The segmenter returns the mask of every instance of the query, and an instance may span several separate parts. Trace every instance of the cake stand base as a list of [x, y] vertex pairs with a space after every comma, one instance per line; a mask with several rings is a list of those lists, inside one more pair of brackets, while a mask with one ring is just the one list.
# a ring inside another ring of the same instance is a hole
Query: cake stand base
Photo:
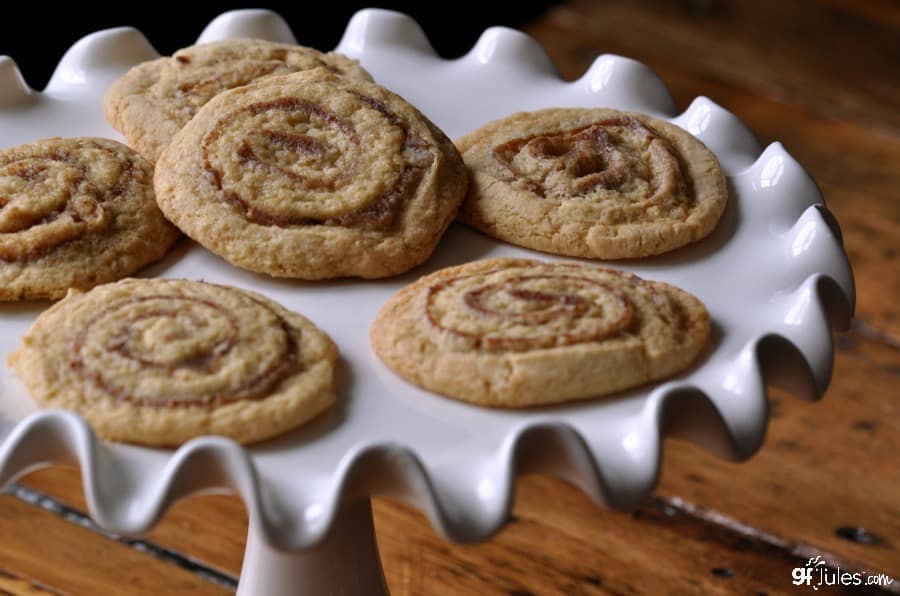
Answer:
[[237, 596], [292, 596], [333, 595], [354, 596], [358, 595], [387, 596], [388, 592], [382, 571], [375, 536], [370, 499], [361, 499], [343, 507], [326, 538], [315, 547], [297, 552], [282, 552], [270, 547], [252, 524], [249, 530]]

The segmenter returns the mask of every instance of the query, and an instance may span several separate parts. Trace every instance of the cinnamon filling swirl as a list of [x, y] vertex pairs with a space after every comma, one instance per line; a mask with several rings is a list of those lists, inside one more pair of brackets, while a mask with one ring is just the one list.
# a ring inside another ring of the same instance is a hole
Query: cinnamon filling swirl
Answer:
[[411, 133], [408, 123], [382, 103], [355, 91], [340, 91], [342, 98], [332, 101], [341, 107], [340, 114], [331, 108], [304, 99], [286, 98], [252, 104], [222, 116], [202, 141], [201, 152], [204, 172], [210, 184], [248, 221], [265, 226], [323, 225], [385, 230], [393, 226], [405, 202], [413, 195], [435, 159], [434, 150], [427, 141]]
[[122, 161], [116, 153], [108, 148], [91, 143], [83, 143], [77, 151], [59, 149], [47, 152], [26, 148], [4, 152], [0, 158], [0, 262], [28, 261], [41, 257], [57, 247], [89, 236], [101, 234], [111, 226], [114, 218], [112, 210], [107, 206], [123, 195], [134, 181], [136, 174], [133, 164]]
[[579, 128], [512, 139], [493, 148], [493, 156], [502, 178], [515, 187], [526, 189], [541, 197], [559, 199], [578, 197], [600, 199], [609, 191], [651, 204], [668, 204], [675, 196], [690, 199], [692, 195], [675, 152], [669, 143], [635, 118], [625, 116], [603, 120]]
[[287, 376], [296, 372], [296, 363], [300, 357], [296, 332], [281, 316], [266, 305], [250, 297], [241, 298], [236, 305], [227, 306], [214, 299], [196, 296], [159, 294], [126, 299], [114, 303], [89, 320], [77, 334], [74, 342], [70, 367], [77, 374], [105, 393], [117, 399], [142, 405], [159, 407], [220, 405], [234, 401], [260, 399], [272, 392]]
[[432, 327], [460, 339], [464, 347], [492, 352], [501, 351], [524, 351], [599, 341], [628, 329], [636, 318], [634, 308], [626, 293], [603, 280], [558, 272], [521, 275], [499, 270], [445, 280], [430, 287], [426, 295], [426, 316]]

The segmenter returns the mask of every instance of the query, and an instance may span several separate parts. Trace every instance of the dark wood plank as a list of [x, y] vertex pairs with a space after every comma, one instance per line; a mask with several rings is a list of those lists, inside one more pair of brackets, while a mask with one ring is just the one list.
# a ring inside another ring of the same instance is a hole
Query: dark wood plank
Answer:
[[[246, 509], [238, 497], [219, 495], [199, 495], [175, 503], [166, 513], [162, 520], [145, 536], [147, 540], [215, 569], [237, 576], [240, 571], [248, 521]], [[71, 466], [58, 466], [31, 473], [20, 482], [25, 485], [52, 497], [65, 504], [81, 511], [87, 510], [79, 469]]]
[[900, 32], [900, 4], [894, 0], [821, 0], [843, 11], [849, 12], [876, 24]]
[[[531, 477], [518, 481], [517, 500], [511, 524], [490, 542], [478, 545], [449, 544], [435, 534], [425, 517], [411, 507], [379, 499], [375, 501], [376, 527], [386, 575], [393, 594], [577, 594], [673, 592], [678, 593], [784, 592], [792, 568], [800, 566], [813, 551], [806, 549], [794, 550], [734, 531], [693, 514], [687, 507], [656, 499], [630, 514], [605, 512], [572, 487], [552, 479]], [[177, 504], [149, 537], [162, 545], [237, 575], [242, 546], [233, 539], [245, 533], [246, 521], [241, 503], [234, 496], [193, 497]], [[77, 496], [72, 504], [79, 505], [80, 493], [76, 470], [57, 468], [32, 475], [27, 483], [63, 497]], [[179, 519], [191, 519], [190, 532], [178, 531]], [[230, 541], [203, 540], [212, 534], [232, 537]], [[206, 543], [197, 551], [197, 542]]]
[[55, 591], [75, 595], [121, 594], [150, 595], [169, 593], [200, 595], [224, 595], [232, 592], [178, 567], [163, 562], [69, 522], [53, 514], [22, 502], [10, 496], [0, 496], [0, 561], [7, 577], [8, 592], [28, 594], [27, 588]]
[[235, 577], [239, 576], [248, 522], [246, 509], [239, 498], [217, 495], [200, 495], [175, 504], [166, 515], [164, 522], [156, 526], [147, 536], [148, 540], [185, 555], [212, 568], [223, 571]]
[[[790, 2], [761, 2], [756, 0], [706, 1], [646, 0], [627, 2], [579, 0], [562, 4], [540, 21], [582, 37], [587, 34], [603, 42], [602, 51], [620, 53], [650, 63], [656, 56], [665, 56], [709, 77], [783, 103], [800, 105], [822, 115], [853, 120], [872, 130], [900, 131], [900, 114], [895, 107], [900, 103], [900, 46], [895, 30], [838, 4], [831, 5], [815, 0], [798, 0]], [[566, 74], [574, 74], [570, 64], [564, 64]]]
[[658, 499], [629, 514], [605, 512], [574, 488], [548, 478], [527, 478], [519, 483], [518, 501], [512, 522], [491, 542], [475, 546], [442, 544], [426, 526], [421, 514], [407, 507], [381, 503], [375, 508], [379, 539], [391, 585], [396, 594], [474, 594], [497, 595], [552, 594], [733, 594], [788, 593], [791, 587], [791, 570], [807, 561], [755, 538], [724, 531], [718, 525], [706, 523]]
[[20, 577], [5, 570], [0, 567], [0, 595], [23, 596], [55, 596], [60, 593], [48, 589], [37, 581], [27, 578]]

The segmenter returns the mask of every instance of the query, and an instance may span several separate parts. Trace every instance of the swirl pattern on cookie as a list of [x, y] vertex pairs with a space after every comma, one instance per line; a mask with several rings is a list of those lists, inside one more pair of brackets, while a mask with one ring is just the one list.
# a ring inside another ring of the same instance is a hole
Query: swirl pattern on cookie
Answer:
[[77, 138], [73, 139], [48, 139], [0, 151], [0, 300], [61, 297], [71, 287], [84, 289], [122, 277], [161, 257], [178, 237], [177, 230], [166, 221], [155, 202], [152, 186], [152, 166], [137, 154], [120, 143], [105, 139]]
[[709, 317], [700, 300], [668, 284], [643, 280], [631, 274], [578, 263], [548, 263], [517, 259], [489, 259], [438, 271], [401, 290], [382, 308], [370, 332], [372, 344], [379, 357], [401, 376], [425, 388], [452, 397], [488, 406], [519, 407], [550, 404], [604, 395], [670, 376], [692, 364], [705, 343], [709, 329]]
[[474, 177], [459, 218], [483, 232], [510, 243], [557, 254], [604, 259], [643, 257], [670, 251], [707, 236], [716, 226], [727, 201], [726, 181], [715, 157], [699, 140], [670, 123], [644, 115], [599, 108], [592, 109], [570, 108], [521, 113], [493, 122], [460, 139], [457, 144]]
[[84, 415], [102, 437], [146, 444], [175, 445], [201, 434], [223, 434], [244, 442], [259, 440], [295, 428], [333, 403], [332, 379], [336, 350], [330, 340], [306, 319], [261, 296], [226, 286], [178, 280], [126, 280], [98, 287], [88, 293], [71, 295], [38, 318], [11, 361], [34, 397], [45, 406], [72, 409]]
[[217, 94], [263, 78], [323, 67], [334, 74], [371, 81], [369, 74], [354, 60], [337, 53], [323, 53], [307, 47], [250, 39], [229, 39], [182, 48], [171, 56], [143, 63], [133, 68], [110, 87], [105, 97], [104, 110], [108, 120], [126, 137], [131, 145], [154, 163], [174, 134], [188, 122], [198, 110]]
[[460, 156], [450, 141], [431, 123], [399, 97], [374, 84], [341, 78], [321, 69], [266, 80], [222, 95], [211, 101], [175, 139], [157, 164], [156, 185], [161, 208], [172, 221], [196, 240], [237, 266], [278, 276], [314, 279], [350, 276], [383, 277], [405, 271], [426, 259], [455, 215], [464, 193], [467, 178]]

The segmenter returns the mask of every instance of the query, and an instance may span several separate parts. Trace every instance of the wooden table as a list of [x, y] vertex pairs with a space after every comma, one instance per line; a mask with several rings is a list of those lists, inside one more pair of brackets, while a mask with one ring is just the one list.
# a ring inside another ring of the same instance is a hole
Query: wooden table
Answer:
[[[403, 594], [797, 593], [790, 572], [816, 553], [840, 569], [876, 571], [900, 578], [900, 278], [897, 264], [900, 212], [900, 7], [885, 0], [587, 2], [566, 2], [526, 27], [547, 49], [565, 77], [578, 77], [601, 52], [619, 53], [645, 62], [664, 79], [682, 109], [697, 95], [704, 94], [739, 115], [765, 143], [778, 139], [812, 172], [841, 226], [858, 284], [857, 315], [850, 332], [839, 337], [833, 382], [823, 402], [812, 405], [774, 392], [769, 436], [762, 451], [745, 464], [725, 463], [689, 445], [667, 441], [663, 473], [656, 497], [631, 513], [604, 512], [571, 486], [545, 478], [525, 478], [518, 483], [516, 506], [510, 524], [491, 542], [475, 546], [452, 545], [439, 538], [420, 513], [404, 505], [376, 499], [376, 525], [388, 581], [394, 594]], [[246, 514], [239, 499], [220, 496], [195, 497], [176, 505], [154, 531], [140, 541], [106, 535], [88, 523], [77, 469], [56, 468], [30, 475], [0, 500], [0, 594], [224, 594], [234, 591], [246, 530]], [[900, 580], [887, 589], [900, 594]]]

